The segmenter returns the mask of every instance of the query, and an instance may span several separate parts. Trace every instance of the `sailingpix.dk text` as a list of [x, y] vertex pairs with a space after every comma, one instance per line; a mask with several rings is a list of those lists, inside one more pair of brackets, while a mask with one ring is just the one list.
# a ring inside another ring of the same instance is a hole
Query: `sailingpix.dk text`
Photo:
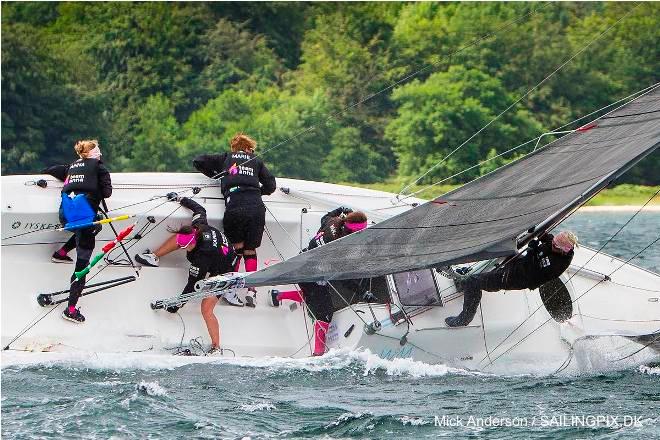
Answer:
[[576, 415], [563, 414], [559, 415], [543, 415], [527, 417], [508, 417], [486, 416], [487, 417], [446, 415], [434, 417], [434, 425], [438, 427], [466, 427], [471, 428], [492, 427], [574, 427], [597, 428], [602, 427], [609, 428], [642, 427], [643, 416], [621, 415]]

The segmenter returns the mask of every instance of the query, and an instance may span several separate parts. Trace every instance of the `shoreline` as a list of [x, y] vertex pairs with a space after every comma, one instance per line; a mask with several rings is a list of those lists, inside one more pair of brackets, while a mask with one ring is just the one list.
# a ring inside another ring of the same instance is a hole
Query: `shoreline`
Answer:
[[[583, 206], [578, 209], [578, 211], [583, 212], [632, 212], [636, 211], [640, 209], [641, 205], [603, 205], [601, 206]], [[647, 205], [643, 210], [643, 212], [660, 212], [660, 205]]]

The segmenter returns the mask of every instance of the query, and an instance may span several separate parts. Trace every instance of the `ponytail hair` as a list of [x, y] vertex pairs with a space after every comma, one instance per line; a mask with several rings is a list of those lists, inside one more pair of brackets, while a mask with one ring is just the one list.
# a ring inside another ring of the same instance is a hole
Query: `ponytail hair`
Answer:
[[363, 212], [359, 211], [348, 213], [343, 220], [343, 226], [347, 233], [357, 232], [367, 227], [367, 216]]
[[243, 133], [239, 132], [231, 139], [230, 143], [230, 147], [232, 152], [237, 152], [241, 151], [243, 152], [252, 153], [256, 147], [257, 144], [255, 140]]
[[363, 223], [367, 222], [367, 215], [360, 211], [355, 211], [348, 213], [344, 219], [345, 224], [346, 223]]
[[88, 157], [88, 153], [93, 149], [99, 146], [98, 140], [81, 140], [77, 142], [74, 146], [75, 151], [81, 158], [85, 159]]

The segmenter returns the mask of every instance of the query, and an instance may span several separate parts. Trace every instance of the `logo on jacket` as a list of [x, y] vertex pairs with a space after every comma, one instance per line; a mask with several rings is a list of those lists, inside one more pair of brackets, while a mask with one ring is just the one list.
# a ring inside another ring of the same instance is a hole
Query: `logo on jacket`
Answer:
[[541, 267], [544, 268], [549, 267], [551, 264], [549, 257], [542, 257], [540, 261]]
[[238, 174], [238, 168], [236, 163], [233, 163], [230, 167], [228, 171], [228, 172], [230, 175], [234, 175]]

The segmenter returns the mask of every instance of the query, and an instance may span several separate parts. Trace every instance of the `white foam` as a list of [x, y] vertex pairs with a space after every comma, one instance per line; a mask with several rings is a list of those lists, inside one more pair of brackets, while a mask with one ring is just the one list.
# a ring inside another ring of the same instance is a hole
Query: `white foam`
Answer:
[[194, 356], [176, 356], [165, 354], [125, 353], [97, 353], [83, 352], [61, 353], [31, 353], [15, 352], [2, 354], [2, 368], [23, 368], [36, 365], [48, 367], [59, 366], [71, 368], [117, 370], [133, 370], [172, 369], [191, 364], [203, 363], [267, 369], [277, 371], [296, 371], [319, 372], [363, 367], [362, 375], [376, 374], [381, 371], [391, 376], [432, 377], [444, 376], [448, 374], [483, 374], [438, 364], [432, 365], [420, 361], [399, 358], [391, 360], [383, 359], [367, 350], [356, 351], [344, 350], [333, 350], [319, 357], [297, 358], [268, 357], [256, 358], [239, 357], [233, 358]]
[[403, 425], [420, 426], [431, 424], [431, 421], [418, 417], [414, 417], [404, 416], [397, 419], [403, 423]]
[[383, 359], [367, 351], [354, 352], [358, 360], [365, 362], [365, 368], [364, 375], [366, 376], [379, 370], [383, 370], [387, 375], [394, 376], [400, 376], [405, 375], [415, 377], [431, 377], [444, 376], [448, 374], [478, 374], [461, 369], [453, 368], [440, 364], [429, 364], [409, 358], [397, 358], [390, 360]]
[[167, 392], [166, 389], [159, 385], [157, 381], [152, 382], [142, 381], [136, 385], [136, 390], [142, 392], [146, 393], [147, 395], [154, 396], [167, 396]]
[[266, 402], [260, 402], [262, 403], [248, 404], [244, 404], [240, 406], [240, 409], [247, 412], [266, 411], [276, 410], [276, 407], [274, 404]]
[[348, 422], [352, 420], [357, 420], [362, 418], [366, 416], [370, 416], [374, 414], [366, 412], [352, 413], [348, 412], [342, 414], [334, 421], [326, 425], [326, 429], [332, 427], [337, 426], [345, 422]]
[[651, 367], [644, 365], [642, 365], [638, 367], [638, 371], [644, 374], [652, 375], [656, 375], [660, 376], [660, 367]]

